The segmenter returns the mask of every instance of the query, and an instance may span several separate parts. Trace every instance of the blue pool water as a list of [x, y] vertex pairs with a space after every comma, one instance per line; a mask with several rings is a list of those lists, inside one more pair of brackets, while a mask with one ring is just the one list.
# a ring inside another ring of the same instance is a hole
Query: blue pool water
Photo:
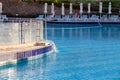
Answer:
[[18, 63], [13, 65], [9, 64], [10, 65], [0, 67], [0, 80], [120, 80], [120, 25], [118, 24], [113, 24], [115, 25], [109, 24], [100, 25], [96, 24], [63, 24], [65, 25], [59, 24], [48, 24], [48, 39], [54, 41], [57, 47], [58, 51], [57, 53], [53, 53], [48, 56], [34, 60], [30, 61], [24, 60]]

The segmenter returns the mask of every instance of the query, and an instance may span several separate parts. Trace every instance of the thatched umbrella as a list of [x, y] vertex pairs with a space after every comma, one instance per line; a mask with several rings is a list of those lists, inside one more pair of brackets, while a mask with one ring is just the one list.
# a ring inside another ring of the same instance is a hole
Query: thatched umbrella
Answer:
[[111, 2], [109, 2], [108, 13], [109, 15], [109, 19], [110, 17], [111, 12], [112, 14], [111, 10], [112, 10], [111, 6]]
[[54, 7], [54, 3], [52, 3], [51, 10], [51, 14], [54, 14], [55, 12]]
[[61, 7], [62, 11], [61, 13], [63, 17], [65, 14], [65, 10], [64, 3], [62, 3], [62, 9]]
[[99, 9], [100, 17], [101, 19], [102, 9], [102, 2], [99, 3]]
[[44, 14], [47, 14], [47, 10], [48, 4], [46, 2], [44, 5]]
[[82, 17], [83, 11], [83, 3], [80, 3], [80, 13]]
[[0, 1], [0, 15], [2, 12], [2, 3]]
[[91, 8], [91, 3], [88, 3], [88, 12], [90, 18]]
[[72, 15], [73, 13], [72, 3], [70, 3], [69, 10], [69, 14]]

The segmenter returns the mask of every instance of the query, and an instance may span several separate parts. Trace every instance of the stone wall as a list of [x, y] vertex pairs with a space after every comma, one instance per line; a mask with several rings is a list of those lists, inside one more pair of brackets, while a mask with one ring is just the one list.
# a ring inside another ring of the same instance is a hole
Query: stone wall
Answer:
[[14, 15], [18, 14], [18, 16], [29, 16], [27, 15], [32, 16], [39, 14], [41, 14], [43, 10], [43, 6], [41, 3], [41, 5], [38, 3], [32, 3], [18, 2], [7, 0], [1, 0], [1, 1], [3, 4], [3, 14], [6, 14], [10, 16], [16, 16]]
[[[42, 3], [30, 3], [22, 2], [18, 2], [11, 0], [0, 0], [1, 3], [2, 1], [3, 5], [3, 14], [7, 14], [9, 16], [16, 16], [17, 13], [19, 15], [17, 16], [30, 17], [36, 17], [40, 14], [44, 14], [44, 4]], [[61, 12], [61, 8], [59, 7], [55, 7], [55, 14], [59, 14], [60, 16]], [[51, 5], [48, 5], [48, 14], [51, 14]], [[66, 7], [66, 12], [64, 12], [68, 14], [69, 13], [69, 9], [67, 8]]]
[[[43, 13], [44, 11], [44, 4], [42, 3], [32, 3], [22, 2], [18, 2], [15, 0], [0, 0], [1, 3], [2, 1], [3, 5], [3, 14], [7, 14], [8, 18], [10, 15], [11, 17], [14, 16], [16, 17], [16, 14], [18, 14], [18, 16], [23, 17], [36, 17], [40, 14], [45, 14]], [[61, 15], [61, 4], [55, 4], [55, 14], [60, 15]], [[93, 6], [91, 7], [92, 13], [98, 13], [99, 7], [97, 6]], [[76, 14], [74, 13], [79, 12], [79, 5], [75, 6], [77, 5], [74, 5], [73, 14]], [[66, 7], [65, 5], [65, 14], [69, 14], [69, 3]], [[112, 7], [112, 11], [114, 11], [111, 13], [118, 14], [119, 10], [118, 9], [120, 8], [116, 9], [118, 8], [114, 9]], [[48, 14], [51, 14], [51, 5], [48, 5]], [[106, 6], [103, 10], [103, 13], [107, 14], [108, 10], [107, 12], [108, 8]], [[87, 13], [87, 5], [84, 5], [84, 13]]]

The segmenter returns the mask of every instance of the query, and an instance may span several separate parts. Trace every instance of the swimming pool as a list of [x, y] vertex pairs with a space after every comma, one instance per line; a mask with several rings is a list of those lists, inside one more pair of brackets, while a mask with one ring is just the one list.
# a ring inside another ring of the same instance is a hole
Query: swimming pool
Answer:
[[102, 25], [94, 24], [57, 24], [51, 23], [53, 24], [48, 24], [48, 39], [54, 41], [57, 47], [58, 51], [58, 53], [54, 53], [49, 55], [50, 56], [45, 56], [42, 58], [30, 61], [24, 60], [23, 61], [22, 63], [21, 61], [17, 64], [13, 64], [15, 65], [10, 64], [6, 66], [0, 67], [0, 80], [119, 80], [120, 78], [120, 29], [120, 25], [118, 24], [106, 24]]

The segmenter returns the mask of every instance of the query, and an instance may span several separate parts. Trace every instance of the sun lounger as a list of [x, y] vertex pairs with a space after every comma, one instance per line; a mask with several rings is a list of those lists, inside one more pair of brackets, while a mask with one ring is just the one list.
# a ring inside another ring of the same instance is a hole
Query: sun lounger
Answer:
[[42, 20], [43, 19], [43, 15], [39, 15], [36, 19], [38, 20]]
[[119, 16], [117, 15], [110, 15], [112, 16], [108, 19], [111, 21], [116, 22], [118, 20]]
[[8, 20], [7, 16], [5, 15], [0, 15], [0, 19]]
[[107, 22], [108, 20], [107, 15], [103, 15], [100, 20], [102, 22]]
[[69, 21], [69, 15], [66, 15], [62, 17], [62, 20], [65, 21]]

